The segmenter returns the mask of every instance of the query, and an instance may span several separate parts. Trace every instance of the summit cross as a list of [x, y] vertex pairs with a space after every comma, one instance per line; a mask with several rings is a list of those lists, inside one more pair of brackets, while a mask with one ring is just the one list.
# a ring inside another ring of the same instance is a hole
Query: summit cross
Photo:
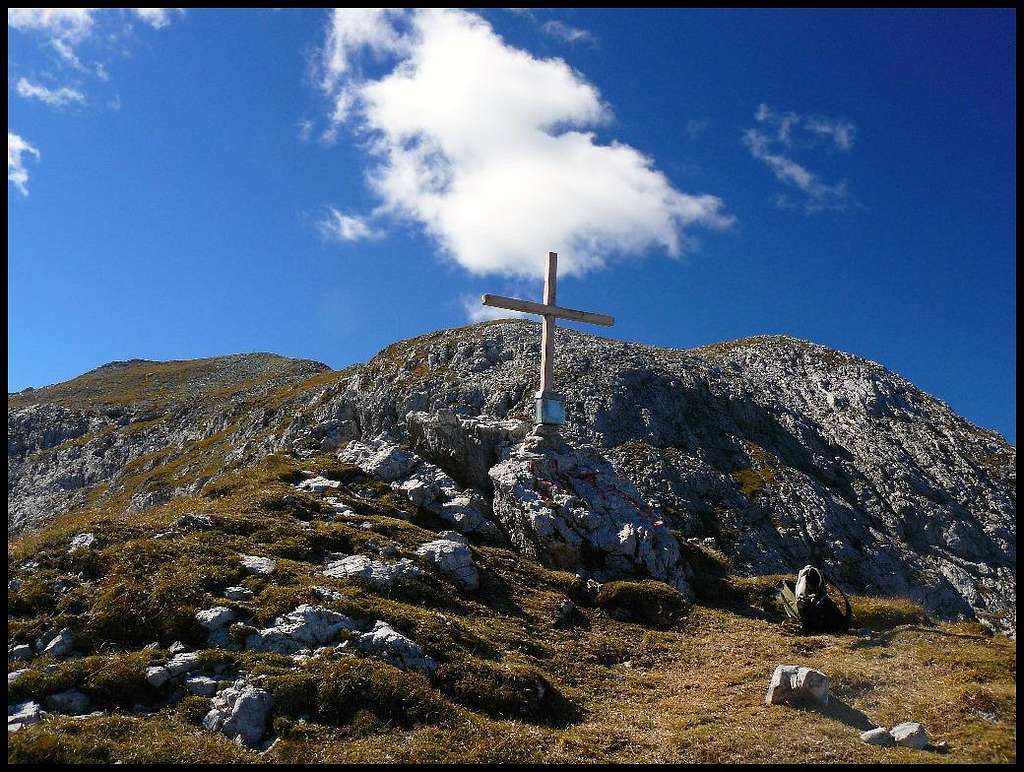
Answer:
[[611, 316], [556, 306], [557, 253], [549, 252], [547, 258], [543, 304], [491, 294], [482, 295], [482, 305], [538, 315], [542, 318], [541, 371], [540, 388], [536, 396], [537, 424], [558, 425], [565, 423], [565, 407], [561, 397], [554, 390], [554, 364], [556, 319], [561, 318], [604, 326], [612, 326], [615, 320]]

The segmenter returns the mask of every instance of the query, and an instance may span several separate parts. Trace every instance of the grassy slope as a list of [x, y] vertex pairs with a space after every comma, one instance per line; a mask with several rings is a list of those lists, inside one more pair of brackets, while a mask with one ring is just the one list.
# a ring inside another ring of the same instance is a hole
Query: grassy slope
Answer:
[[[354, 615], [387, 620], [443, 663], [431, 681], [370, 659], [315, 661], [300, 668], [276, 655], [207, 650], [204, 670], [228, 681], [239, 670], [265, 675], [277, 705], [273, 731], [282, 740], [263, 760], [286, 761], [866, 761], [1009, 761], [1015, 759], [1015, 646], [1002, 637], [987, 637], [978, 626], [931, 626], [919, 609], [901, 600], [854, 598], [858, 623], [882, 631], [866, 640], [853, 635], [800, 637], [785, 632], [766, 601], [773, 578], [733, 580], [717, 556], [691, 549], [701, 601], [680, 620], [616, 621], [600, 605], [582, 608], [582, 626], [565, 631], [552, 625], [554, 605], [567, 595], [580, 598], [580, 585], [573, 575], [547, 570], [507, 550], [478, 544], [473, 551], [484, 581], [479, 594], [463, 595], [438, 575], [391, 597], [316, 574], [328, 552], [362, 552], [370, 539], [396, 543], [407, 558], [442, 525], [383, 486], [327, 456], [298, 463], [278, 456], [224, 478], [202, 498], [181, 500], [128, 518], [106, 508], [64, 515], [44, 530], [8, 543], [8, 574], [28, 580], [8, 600], [9, 638], [31, 641], [51, 624], [70, 625], [85, 656], [47, 671], [43, 659], [10, 691], [10, 698], [39, 698], [64, 688], [81, 688], [111, 714], [101, 718], [54, 718], [8, 737], [10, 761], [256, 761], [261, 757], [197, 726], [209, 702], [197, 697], [165, 705], [167, 694], [144, 684], [144, 667], [167, 654], [141, 648], [153, 640], [165, 647], [178, 638], [199, 647], [204, 637], [192, 618], [196, 608], [233, 604], [260, 625], [300, 603], [314, 600]], [[829, 675], [838, 704], [826, 713], [763, 705], [764, 692], [774, 666], [781, 662], [817, 666]], [[881, 724], [920, 719], [935, 741], [947, 741], [949, 754], [873, 748], [860, 743], [856, 728], [865, 714]], [[343, 480], [342, 499], [360, 515], [351, 521], [325, 522], [317, 497], [298, 494], [292, 484], [300, 467]], [[215, 526], [161, 541], [151, 538], [187, 511], [211, 514]], [[243, 576], [235, 556], [241, 552], [278, 558], [274, 581]], [[218, 598], [225, 586], [244, 583], [258, 594], [249, 607]], [[83, 530], [97, 533], [97, 549], [68, 555], [68, 539]], [[46, 582], [81, 573], [84, 578], [57, 599]], [[345, 595], [326, 604], [310, 592], [311, 585], [333, 586]], [[26, 559], [40, 564], [34, 579], [21, 569]], [[642, 599], [653, 591], [643, 585], [631, 589]], [[151, 712], [131, 713], [140, 702]]]

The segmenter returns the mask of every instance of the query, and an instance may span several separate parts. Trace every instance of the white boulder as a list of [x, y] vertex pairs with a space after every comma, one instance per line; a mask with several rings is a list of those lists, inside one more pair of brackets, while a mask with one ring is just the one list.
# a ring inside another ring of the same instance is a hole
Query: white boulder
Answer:
[[242, 566], [248, 573], [263, 576], [267, 576], [271, 574], [276, 567], [276, 562], [269, 558], [259, 556], [247, 555], [241, 555], [240, 559]]
[[273, 705], [273, 699], [271, 693], [240, 680], [220, 692], [213, 698], [211, 709], [203, 719], [203, 726], [210, 731], [219, 731], [228, 737], [249, 747], [255, 747], [265, 733], [267, 720]]
[[417, 670], [426, 673], [431, 673], [438, 667], [437, 662], [425, 654], [422, 648], [413, 641], [395, 630], [386, 622], [378, 620], [371, 631], [358, 637], [356, 644], [360, 650], [380, 657], [400, 668]]
[[895, 744], [906, 747], [917, 749], [922, 749], [928, 746], [930, 740], [927, 732], [921, 724], [916, 722], [904, 722], [895, 726], [890, 730], [890, 734]]
[[810, 668], [793, 665], [779, 665], [774, 672], [767, 691], [766, 704], [770, 705], [786, 703], [794, 705], [805, 705], [810, 704], [827, 705], [829, 701], [828, 680], [824, 673]]
[[408, 559], [391, 562], [376, 560], [364, 555], [352, 555], [331, 563], [324, 569], [323, 574], [330, 577], [340, 579], [357, 579], [381, 589], [386, 589], [397, 583], [407, 582], [415, 579], [422, 575], [422, 570]]
[[417, 554], [426, 558], [434, 563], [442, 572], [456, 581], [463, 589], [471, 591], [478, 589], [480, 584], [479, 573], [473, 561], [472, 553], [461, 536], [458, 541], [448, 538], [441, 538], [424, 544], [416, 550]]

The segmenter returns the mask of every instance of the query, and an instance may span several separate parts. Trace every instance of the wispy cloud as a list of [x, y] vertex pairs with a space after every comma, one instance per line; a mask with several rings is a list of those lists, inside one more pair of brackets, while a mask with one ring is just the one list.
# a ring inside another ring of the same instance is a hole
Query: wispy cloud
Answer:
[[8, 8], [8, 27], [22, 33], [33, 35], [56, 54], [58, 64], [81, 73], [89, 73], [101, 80], [109, 78], [104, 62], [84, 62], [78, 49], [89, 44], [95, 49], [112, 48], [131, 32], [131, 19], [136, 19], [154, 29], [164, 29], [175, 18], [184, 15], [183, 9], [156, 8], [148, 9], [64, 8]]
[[18, 135], [9, 131], [8, 136], [8, 179], [22, 195], [28, 196], [27, 184], [29, 177], [28, 173], [24, 166], [24, 155], [34, 155], [38, 161], [40, 157], [40, 151]]
[[582, 43], [586, 43], [592, 45], [596, 45], [597, 39], [592, 33], [584, 29], [574, 27], [558, 20], [550, 20], [541, 25], [541, 30], [550, 37], [558, 38], [571, 44]]
[[[833, 119], [818, 115], [803, 115], [793, 112], [779, 113], [762, 102], [755, 111], [755, 119], [761, 127], [744, 130], [742, 139], [752, 156], [766, 165], [779, 181], [803, 194], [802, 205], [807, 212], [844, 209], [851, 205], [847, 179], [830, 184], [823, 181], [819, 175], [792, 157], [795, 152], [805, 152], [819, 146], [823, 140], [833, 149], [845, 153], [852, 149], [856, 133], [855, 125], [843, 119]], [[791, 205], [790, 199], [781, 195], [777, 201], [784, 206]]]
[[[337, 9], [331, 14], [322, 56], [320, 84], [331, 99], [330, 115], [351, 126], [368, 149], [370, 190], [381, 200], [374, 216], [406, 219], [419, 224], [444, 253], [474, 274], [540, 275], [547, 250], [559, 251], [563, 274], [581, 273], [656, 246], [675, 256], [691, 243], [686, 233], [690, 227], [725, 228], [733, 222], [719, 197], [680, 192], [648, 156], [619, 141], [600, 143], [594, 131], [609, 124], [611, 112], [595, 87], [560, 59], [539, 59], [504, 42], [480, 15], [456, 10], [377, 11]], [[364, 77], [361, 68], [367, 57], [377, 65], [387, 61], [389, 70], [379, 78]]]
[[18, 80], [16, 87], [17, 94], [24, 98], [37, 100], [54, 107], [62, 107], [72, 104], [85, 104], [85, 97], [80, 91], [66, 86], [55, 89], [51, 89], [31, 82], [23, 77]]
[[345, 242], [350, 242], [373, 238], [379, 235], [369, 224], [367, 218], [359, 216], [346, 214], [333, 207], [328, 207], [326, 215], [317, 224], [322, 235], [327, 239]]
[[530, 318], [527, 314], [517, 311], [486, 306], [482, 305], [480, 295], [461, 295], [460, 301], [466, 318], [470, 323], [506, 318]]

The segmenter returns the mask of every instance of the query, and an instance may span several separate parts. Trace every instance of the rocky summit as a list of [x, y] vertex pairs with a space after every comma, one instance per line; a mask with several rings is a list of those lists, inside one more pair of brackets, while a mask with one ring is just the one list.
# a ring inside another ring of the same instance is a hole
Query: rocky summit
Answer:
[[[791, 572], [809, 563], [819, 564], [846, 591], [913, 598], [939, 619], [975, 619], [1005, 631], [1015, 628], [1016, 450], [998, 435], [970, 424], [948, 406], [877, 363], [789, 337], [760, 337], [688, 350], [660, 348], [558, 330], [558, 381], [570, 413], [563, 440], [594, 467], [582, 474], [616, 475], [631, 492], [603, 509], [635, 506], [683, 539], [697, 539], [727, 555], [735, 570], [752, 576]], [[468, 498], [478, 496], [481, 511], [501, 510], [506, 489], [533, 474], [513, 468], [514, 442], [526, 436], [515, 422], [531, 420], [539, 354], [538, 328], [530, 322], [502, 321], [443, 331], [391, 345], [367, 364], [335, 373], [322, 364], [259, 354], [180, 362], [119, 361], [58, 386], [24, 391], [9, 397], [9, 533], [16, 533], [101, 499], [134, 512], [217, 485], [218, 476], [272, 452], [303, 453], [339, 449], [351, 441], [386, 437], [415, 451], [420, 460], [450, 473]], [[568, 567], [582, 555], [562, 560], [549, 552], [546, 562]], [[554, 518], [558, 522], [588, 525], [577, 514]], [[537, 545], [518, 545], [536, 556]]]
[[[64, 383], [9, 395], [8, 549], [9, 761], [828, 761], [1012, 760], [1015, 755], [1015, 448], [877, 363], [789, 337], [760, 337], [688, 350], [661, 348], [558, 330], [557, 382], [568, 406], [568, 424], [556, 433], [532, 426], [541, 337], [535, 323], [498, 320], [394, 343], [365, 364], [335, 371], [320, 363], [259, 353], [180, 362], [117, 361]], [[802, 637], [787, 627], [772, 594], [779, 581], [812, 562], [852, 598], [853, 631]], [[802, 689], [827, 683], [828, 700], [770, 699]]]

